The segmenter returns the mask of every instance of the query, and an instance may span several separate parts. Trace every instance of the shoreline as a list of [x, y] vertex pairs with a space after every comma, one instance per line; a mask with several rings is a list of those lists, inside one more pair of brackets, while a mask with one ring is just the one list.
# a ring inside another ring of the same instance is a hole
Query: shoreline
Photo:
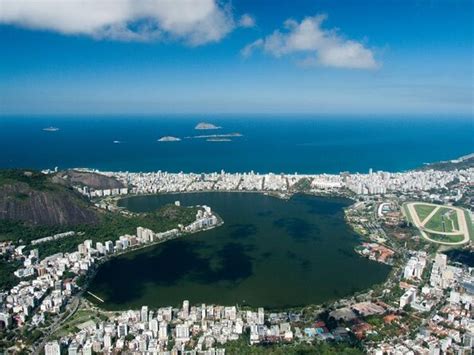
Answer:
[[[346, 218], [345, 210], [352, 207], [358, 202], [353, 197], [345, 196], [338, 194], [317, 194], [305, 192], [295, 192], [284, 197], [277, 194], [269, 194], [262, 191], [245, 191], [235, 190], [231, 191], [213, 190], [202, 190], [200, 191], [188, 191], [182, 192], [135, 194], [122, 197], [118, 196], [113, 198], [114, 202], [124, 199], [130, 199], [142, 197], [155, 197], [183, 194], [225, 193], [247, 193], [260, 194], [279, 199], [287, 200], [297, 195], [330, 199], [341, 199], [346, 200], [349, 204], [342, 208], [343, 218], [347, 226], [357, 235], [356, 246], [352, 251], [356, 257], [369, 260], [382, 266], [389, 268], [386, 279], [380, 282], [367, 287], [353, 293], [349, 293], [343, 297], [334, 297], [318, 303], [296, 305], [276, 307], [248, 304], [226, 304], [214, 303], [215, 305], [224, 306], [229, 306], [236, 305], [242, 308], [255, 309], [259, 307], [264, 307], [270, 311], [279, 312], [301, 311], [308, 308], [322, 309], [325, 304], [329, 304], [349, 302], [353, 299], [369, 297], [374, 287], [381, 287], [391, 283], [396, 265], [384, 263], [377, 260], [369, 259], [355, 250], [356, 247], [369, 240], [364, 235], [359, 233]], [[156, 246], [169, 240], [177, 239], [181, 236], [176, 236], [151, 244], [143, 245], [136, 248], [123, 251], [118, 254], [114, 254], [96, 265], [98, 267], [113, 258], [140, 251], [152, 246]], [[100, 309], [107, 312], [122, 312], [128, 310], [137, 310], [141, 306], [133, 307], [123, 307], [110, 309], [106, 308], [87, 297], [86, 299]], [[125, 210], [129, 213], [138, 214], [148, 212], [133, 212], [120, 205], [118, 208], [122, 211]], [[213, 213], [218, 216], [220, 222], [214, 228], [218, 227], [225, 223], [215, 210]], [[173, 307], [178, 306], [182, 300], [178, 300], [174, 305], [165, 305]], [[204, 232], [208, 229], [200, 231], [198, 232]]]

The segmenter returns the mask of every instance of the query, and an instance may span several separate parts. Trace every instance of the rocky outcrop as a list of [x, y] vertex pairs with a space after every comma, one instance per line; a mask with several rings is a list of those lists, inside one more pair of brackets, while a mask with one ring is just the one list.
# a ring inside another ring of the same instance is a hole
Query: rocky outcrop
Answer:
[[110, 189], [117, 188], [121, 188], [125, 187], [123, 183], [112, 177], [109, 177], [101, 174], [89, 172], [85, 172], [76, 170], [67, 170], [57, 174], [53, 177], [53, 181], [57, 183], [64, 184], [71, 186], [87, 186], [90, 188], [97, 190]]
[[0, 184], [0, 220], [4, 219], [22, 221], [32, 225], [65, 225], [94, 224], [99, 222], [99, 215], [90, 203], [72, 190], [64, 186], [54, 183], [49, 180], [44, 180], [39, 183], [36, 181], [30, 184], [27, 179], [22, 178], [19, 182], [14, 179], [9, 179]]

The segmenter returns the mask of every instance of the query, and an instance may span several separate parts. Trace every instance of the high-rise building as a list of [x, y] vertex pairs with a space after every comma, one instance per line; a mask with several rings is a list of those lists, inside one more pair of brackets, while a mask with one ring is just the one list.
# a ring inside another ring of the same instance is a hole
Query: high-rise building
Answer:
[[148, 306], [142, 306], [140, 314], [140, 318], [141, 322], [148, 322]]
[[154, 318], [155, 319], [150, 319], [150, 323], [149, 321], [148, 326], [153, 333], [153, 336], [156, 338], [158, 334], [158, 319]]
[[45, 351], [45, 355], [61, 355], [61, 351], [59, 343], [56, 341], [52, 341], [47, 343], [46, 344], [44, 350]]
[[168, 339], [168, 330], [167, 323], [165, 322], [161, 322], [159, 325], [159, 333], [158, 337], [160, 341]]
[[112, 345], [112, 336], [109, 334], [105, 334], [104, 337], [104, 348], [109, 349]]
[[137, 232], [136, 234], [138, 238], [139, 239], [141, 240], [143, 236], [143, 234], [144, 228], [142, 227], [137, 227]]
[[205, 320], [206, 318], [206, 306], [207, 305], [203, 304], [201, 306], [201, 319]]
[[127, 336], [128, 332], [128, 328], [127, 324], [121, 323], [118, 326], [117, 331], [117, 335], [119, 338], [123, 336], [123, 337]]
[[84, 243], [85, 246], [88, 252], [89, 251], [92, 249], [92, 242], [93, 244], [92, 240], [85, 240]]
[[183, 303], [183, 308], [182, 313], [184, 319], [188, 318], [189, 314], [189, 302], [188, 300], [184, 300]]
[[74, 341], [69, 345], [68, 350], [68, 355], [77, 355], [78, 353], [78, 347], [79, 347], [77, 342], [75, 341]]
[[87, 341], [83, 346], [82, 351], [82, 355], [92, 355], [92, 343], [89, 341]]
[[105, 244], [105, 249], [107, 253], [112, 253], [114, 249], [113, 246], [113, 242], [111, 241], [106, 241]]
[[179, 341], [187, 341], [189, 338], [189, 328], [188, 326], [184, 324], [179, 324], [181, 325], [177, 325], [175, 329], [176, 329], [176, 340]]
[[257, 324], [262, 325], [264, 324], [264, 309], [260, 307], [261, 308], [258, 308]]

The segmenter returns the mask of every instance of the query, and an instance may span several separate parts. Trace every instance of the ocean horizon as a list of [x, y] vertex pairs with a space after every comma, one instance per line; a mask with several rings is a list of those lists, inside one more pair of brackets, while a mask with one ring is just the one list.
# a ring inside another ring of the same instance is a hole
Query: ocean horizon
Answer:
[[[300, 115], [134, 115], [4, 116], [0, 118], [0, 168], [62, 169], [80, 167], [113, 171], [126, 171], [211, 172], [218, 171], [235, 172], [314, 173], [365, 172], [369, 170], [403, 171], [419, 167], [426, 163], [456, 158], [474, 152], [474, 140], [471, 134], [474, 127], [473, 117], [467, 116], [424, 116]], [[222, 128], [213, 130], [196, 130], [195, 126], [200, 122], [209, 122]], [[172, 136], [182, 140], [173, 142], [157, 142], [160, 137]], [[57, 131], [44, 131], [49, 127], [56, 127]], [[188, 138], [202, 135], [209, 136], [202, 138]]]

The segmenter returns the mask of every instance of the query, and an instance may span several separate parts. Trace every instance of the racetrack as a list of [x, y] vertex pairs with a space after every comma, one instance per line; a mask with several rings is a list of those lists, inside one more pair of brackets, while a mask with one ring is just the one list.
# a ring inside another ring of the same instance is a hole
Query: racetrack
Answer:
[[[472, 223], [466, 220], [466, 216], [462, 208], [451, 206], [445, 206], [421, 202], [410, 202], [405, 205], [407, 211], [410, 215], [411, 219], [416, 227], [418, 228], [423, 238], [431, 242], [446, 245], [460, 245], [468, 243], [470, 239], [468, 223]], [[448, 208], [454, 210], [458, 219], [459, 229], [458, 231], [448, 232], [442, 232], [426, 228], [425, 226], [438, 211], [441, 208]], [[446, 242], [432, 239], [427, 233], [449, 236], [462, 235], [464, 240], [457, 242]], [[423, 221], [420, 220], [415, 208], [418, 205], [426, 205], [435, 207]]]

